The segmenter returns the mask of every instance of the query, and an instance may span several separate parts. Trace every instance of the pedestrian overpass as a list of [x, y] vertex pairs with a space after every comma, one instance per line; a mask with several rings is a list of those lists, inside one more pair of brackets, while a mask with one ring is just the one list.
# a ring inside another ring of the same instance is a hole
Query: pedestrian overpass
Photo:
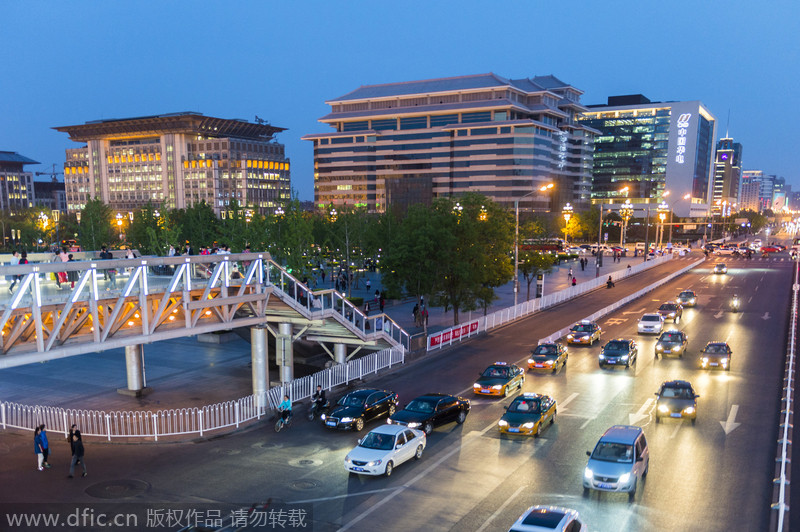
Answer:
[[[274, 262], [266, 252], [221, 255], [160, 257], [27, 264], [0, 268], [2, 277], [20, 276], [14, 292], [9, 294], [8, 284], [2, 285], [0, 296], [0, 369], [116, 348], [125, 348], [129, 390], [142, 390], [143, 361], [140, 346], [156, 341], [251, 326], [255, 393], [266, 385], [267, 332], [276, 336], [276, 355], [283, 383], [293, 380], [292, 342], [300, 338], [318, 343], [338, 363], [343, 363], [363, 349], [379, 350], [394, 346], [409, 347], [409, 335], [385, 314], [366, 316], [342, 294], [332, 289], [313, 291]], [[66, 271], [74, 280], [74, 287], [68, 282], [58, 286], [55, 275]], [[104, 278], [108, 270], [116, 271], [114, 282]]]

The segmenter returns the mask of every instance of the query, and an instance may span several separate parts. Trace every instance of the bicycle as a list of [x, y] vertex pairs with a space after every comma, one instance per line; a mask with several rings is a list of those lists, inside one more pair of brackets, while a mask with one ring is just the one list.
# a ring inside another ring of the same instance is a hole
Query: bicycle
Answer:
[[283, 415], [279, 416], [274, 428], [276, 432], [280, 432], [285, 426], [290, 426], [291, 422], [293, 416], [290, 410], [289, 414], [286, 420], [284, 422]]
[[330, 404], [328, 401], [321, 405], [317, 402], [313, 401], [310, 408], [307, 416], [309, 421], [314, 421], [315, 417], [322, 414], [327, 414], [328, 409]]

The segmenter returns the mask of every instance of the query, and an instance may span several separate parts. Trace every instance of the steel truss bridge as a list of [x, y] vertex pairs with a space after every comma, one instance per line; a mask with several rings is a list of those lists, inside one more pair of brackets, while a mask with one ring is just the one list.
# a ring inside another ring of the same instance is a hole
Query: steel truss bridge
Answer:
[[[266, 252], [222, 255], [189, 256], [40, 263], [0, 268], [9, 283], [13, 275], [19, 278], [13, 294], [4, 283], [0, 295], [0, 368], [4, 368], [179, 337], [274, 323], [292, 325], [292, 340], [300, 338], [320, 343], [331, 357], [330, 343], [354, 347], [348, 358], [363, 348], [378, 350], [393, 346], [409, 347], [409, 335], [385, 314], [366, 316], [342, 294], [330, 289], [313, 291], [274, 262]], [[60, 272], [66, 272], [70, 279], [59, 287], [55, 277]], [[104, 278], [109, 270], [116, 271], [115, 283]]]

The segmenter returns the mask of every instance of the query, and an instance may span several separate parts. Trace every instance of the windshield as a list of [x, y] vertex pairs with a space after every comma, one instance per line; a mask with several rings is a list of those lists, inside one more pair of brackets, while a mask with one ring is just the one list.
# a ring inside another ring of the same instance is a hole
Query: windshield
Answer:
[[625, 463], [633, 463], [633, 449], [632, 445], [618, 443], [602, 442], [601, 440], [595, 448], [591, 456], [592, 459], [610, 462]]
[[659, 307], [660, 310], [674, 310], [676, 309], [676, 305], [672, 304], [664, 304]]
[[344, 406], [363, 406], [365, 402], [365, 396], [358, 394], [348, 394], [340, 399], [338, 402], [339, 405]]
[[482, 375], [483, 377], [502, 378], [507, 378], [508, 374], [509, 368], [505, 367], [494, 367], [494, 366], [486, 369]]
[[718, 345], [708, 345], [705, 350], [706, 353], [713, 354], [719, 354], [726, 353], [727, 351], [725, 347], [726, 346]]
[[535, 414], [540, 412], [540, 407], [539, 400], [535, 399], [520, 399], [515, 401], [509, 406], [508, 411], [514, 413], [520, 413]]
[[620, 351], [627, 352], [629, 348], [628, 342], [618, 341], [611, 341], [603, 348], [607, 351]]
[[680, 295], [681, 298], [690, 298], [694, 297], [694, 294], [691, 292], [682, 292]]
[[424, 413], [433, 413], [435, 406], [435, 404], [431, 402], [422, 400], [414, 400], [406, 406], [405, 410], [413, 412]]
[[657, 322], [661, 320], [660, 316], [656, 315], [644, 315], [641, 320], [642, 321], [648, 321]]
[[361, 447], [369, 449], [385, 450], [389, 450], [393, 449], [394, 443], [394, 436], [389, 434], [384, 434], [373, 432], [371, 432], [364, 437], [359, 445]]
[[661, 396], [663, 398], [690, 399], [694, 399], [694, 394], [689, 388], [683, 387], [665, 387], [662, 389]]
[[722, 269], [725, 268], [725, 264], [721, 264], [721, 263], [714, 266], [718, 269]]
[[593, 329], [592, 325], [588, 324], [579, 324], [574, 326], [573, 325], [572, 331], [577, 332], [587, 333], [591, 333]]
[[665, 333], [660, 337], [659, 341], [666, 342], [680, 342], [682, 341], [682, 337], [680, 333]]
[[557, 350], [555, 346], [549, 345], [540, 345], [534, 350], [533, 355], [549, 355], [556, 356], [557, 354]]

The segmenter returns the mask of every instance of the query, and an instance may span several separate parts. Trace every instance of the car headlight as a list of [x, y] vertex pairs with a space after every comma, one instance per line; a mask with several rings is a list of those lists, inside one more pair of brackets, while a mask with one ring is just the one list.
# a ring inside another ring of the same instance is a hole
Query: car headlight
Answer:
[[498, 390], [502, 389], [502, 385], [494, 385], [493, 384], [492, 389], [497, 390]]
[[628, 360], [629, 356], [627, 355], [625, 355], [621, 357], [623, 361], [624, 360]]
[[534, 362], [534, 360], [532, 359], [528, 359], [528, 364], [533, 364]]
[[602, 352], [599, 356], [600, 361], [601, 360], [605, 359], [605, 356]]
[[676, 346], [671, 349], [673, 350], [671, 351], [676, 352], [680, 351], [681, 347], [680, 346]]
[[481, 388], [481, 385], [477, 383], [476, 382], [473, 386], [474, 389], [478, 389]]
[[619, 478], [619, 483], [622, 484], [627, 484], [630, 479], [630, 473], [623, 473]]
[[410, 428], [417, 428], [421, 426], [421, 423], [416, 422], [412, 422], [407, 425]]
[[379, 465], [382, 463], [382, 460], [378, 459], [378, 460], [371, 461], [367, 463], [367, 466], [371, 467]]
[[695, 298], [691, 298], [693, 299], [690, 299], [689, 303], [691, 304], [695, 304], [696, 303], [696, 299]]
[[584, 477], [587, 479], [592, 479], [593, 477], [593, 472], [590, 468], [586, 467], [584, 473]]
[[688, 414], [692, 414], [695, 412], [695, 408], [690, 406], [684, 409], [684, 413]]
[[345, 457], [345, 463], [352, 463], [352, 461], [349, 455]]
[[351, 417], [344, 417], [339, 420], [343, 423], [348, 423], [353, 421], [353, 418]]
[[708, 357], [702, 357], [702, 362], [705, 363], [703, 364], [708, 363]]
[[552, 366], [554, 363], [554, 361], [552, 360], [548, 360], [543, 363], [548, 366]]
[[326, 419], [326, 415], [325, 414], [321, 414], [320, 418], [324, 421]]
[[535, 423], [531, 422], [527, 422], [522, 425], [522, 428], [528, 429], [532, 429], [534, 427]]
[[658, 351], [663, 351], [664, 347], [660, 344], [657, 344], [655, 348]]
[[502, 420], [502, 418], [498, 423], [499, 426], [508, 426], [508, 422], [506, 420]]
[[670, 312], [668, 315], [668, 317], [673, 318], [675, 317], [675, 313], [674, 312]]
[[574, 338], [574, 335], [572, 334], [568, 334], [567, 336], [567, 340], [568, 339], [570, 340]]
[[662, 413], [667, 413], [669, 412], [669, 408], [665, 405], [659, 405], [658, 407], [658, 411]]

